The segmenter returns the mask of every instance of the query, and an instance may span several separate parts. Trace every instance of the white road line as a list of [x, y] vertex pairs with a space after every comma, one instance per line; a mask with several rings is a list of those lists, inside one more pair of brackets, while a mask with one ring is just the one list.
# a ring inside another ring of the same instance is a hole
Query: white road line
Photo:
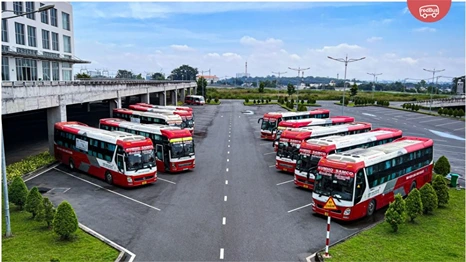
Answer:
[[230, 145], [227, 146], [230, 147]]
[[227, 181], [226, 179], [225, 184], [228, 185], [228, 180]]
[[227, 196], [224, 196], [224, 202], [227, 202]]
[[268, 152], [270, 153], [266, 153], [263, 155], [275, 154], [277, 152]]
[[461, 127], [463, 128], [454, 129], [454, 131], [457, 131], [465, 129], [465, 127]]
[[229, 168], [226, 168], [226, 172], [230, 171], [229, 170]]
[[53, 169], [59, 165], [61, 164], [59, 163], [57, 163], [55, 164], [43, 171], [31, 177], [24, 180], [24, 182], [26, 182], [45, 173], [51, 170], [52, 169]]
[[223, 225], [226, 225], [226, 217], [223, 217], [222, 222]]
[[168, 180], [158, 177], [158, 180], [161, 180], [172, 184], [176, 184], [176, 183], [169, 180]]
[[437, 126], [442, 126], [447, 125], [460, 123], [464, 125], [464, 123], [453, 121], [455, 122], [453, 122], [442, 124], [434, 125]]
[[311, 262], [313, 257], [317, 256], [316, 255], [316, 253], [312, 254], [311, 256], [307, 257], [306, 256], [306, 260], [307, 262]]
[[230, 142], [230, 140], [227, 141]]
[[443, 120], [448, 120], [443, 118], [437, 118], [439, 119], [434, 119], [425, 121], [421, 121], [418, 123], [423, 123], [436, 121]]
[[268, 166], [270, 167], [268, 168], [275, 167], [275, 165], [270, 165], [272, 166]]
[[411, 118], [406, 118], [406, 120], [411, 121], [412, 120], [416, 120], [424, 118], [435, 117], [433, 116], [423, 116], [419, 117]]
[[284, 184], [295, 181], [293, 180], [288, 180], [290, 181], [286, 181], [281, 183], [276, 184], [277, 186], [280, 185]]
[[156, 210], [161, 211], [159, 208], [154, 207], [142, 202], [124, 195], [119, 193], [105, 188], [101, 186], [86, 180], [76, 176], [69, 173], [56, 168], [53, 168], [56, 170], [70, 176], [80, 180], [84, 182], [88, 183], [102, 189], [114, 194], [118, 195], [127, 199], [135, 202], [148, 207]]
[[114, 242], [95, 231], [84, 225], [80, 223], [78, 223], [79, 227], [83, 229], [83, 230], [100, 239], [105, 239], [106, 242], [110, 245], [117, 249], [122, 250], [129, 254], [130, 256], [130, 260], [129, 258], [128, 262], [132, 262], [136, 256], [136, 255], [125, 248], [115, 243]]
[[229, 162], [229, 159], [227, 159], [227, 162]]
[[238, 116], [239, 118], [241, 117], [239, 116]]
[[230, 154], [230, 151], [227, 151], [227, 154]]
[[223, 260], [224, 258], [224, 248], [221, 248], [220, 251], [220, 259]]
[[306, 205], [305, 205], [291, 210], [287, 212], [290, 213], [295, 211], [309, 206], [313, 204], [311, 203]]
[[223, 116], [224, 115], [220, 116], [223, 117]]

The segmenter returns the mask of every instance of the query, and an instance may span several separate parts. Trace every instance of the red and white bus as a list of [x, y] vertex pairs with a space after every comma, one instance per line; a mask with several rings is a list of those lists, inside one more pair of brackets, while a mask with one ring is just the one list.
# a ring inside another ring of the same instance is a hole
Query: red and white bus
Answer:
[[275, 136], [274, 145], [274, 149], [276, 153], [278, 147], [278, 143], [281, 133], [286, 129], [295, 128], [299, 128], [309, 126], [325, 126], [338, 125], [342, 124], [351, 123], [355, 121], [354, 117], [344, 116], [336, 116], [327, 118], [319, 119], [309, 119], [289, 120], [281, 121], [278, 126]]
[[[377, 210], [387, 205], [394, 200], [394, 196], [399, 193], [404, 197], [412, 190], [432, 181], [433, 153], [433, 140], [429, 138], [417, 137], [403, 137], [390, 143], [365, 149], [361, 148], [330, 155], [321, 159], [318, 165], [313, 194], [313, 201], [312, 208], [315, 213], [322, 214], [328, 213], [330, 217], [341, 220], [354, 220], [366, 216], [370, 216]], [[329, 211], [322, 209], [329, 197], [333, 197], [337, 210]]]
[[178, 115], [168, 115], [150, 112], [145, 112], [123, 108], [114, 108], [113, 111], [113, 117], [118, 118], [124, 119], [128, 121], [138, 123], [153, 124], [157, 124], [177, 127], [184, 128], [184, 124], [181, 117]]
[[334, 135], [345, 135], [362, 133], [370, 131], [372, 127], [371, 123], [361, 122], [352, 122], [354, 123], [330, 126], [315, 126], [286, 130], [281, 134], [276, 157], [276, 168], [282, 171], [289, 172], [294, 174], [296, 164], [299, 154], [299, 150], [302, 142], [311, 138], [316, 138]]
[[318, 163], [321, 158], [331, 154], [343, 152], [356, 148], [367, 148], [388, 143], [402, 137], [403, 134], [401, 130], [390, 128], [377, 128], [365, 133], [342, 136], [328, 136], [323, 138], [311, 139], [302, 142], [299, 151], [299, 155], [296, 164], [294, 182], [297, 186], [309, 189], [313, 189], [315, 175]]
[[197, 95], [187, 95], [186, 94], [184, 103], [190, 105], [203, 105], [205, 104], [205, 100], [203, 96]]
[[138, 111], [155, 113], [169, 115], [178, 115], [181, 117], [182, 121], [183, 122], [182, 127], [188, 129], [193, 135], [194, 131], [194, 123], [192, 113], [187, 111], [182, 110], [178, 110], [160, 109], [137, 105], [130, 105], [129, 108], [130, 109]]
[[278, 126], [279, 122], [287, 120], [291, 120], [315, 118], [329, 118], [330, 111], [326, 109], [314, 109], [314, 110], [303, 112], [271, 112], [264, 114], [263, 118], [258, 118], [258, 123], [262, 120], [261, 129], [261, 138], [274, 141], [275, 137], [274, 132]]
[[166, 106], [156, 105], [144, 103], [136, 103], [136, 105], [144, 106], [147, 107], [163, 109], [174, 110], [182, 110], [186, 111], [191, 112], [194, 114], [192, 108], [187, 106]]
[[99, 125], [101, 129], [110, 130], [117, 130], [144, 136], [151, 139], [156, 149], [156, 162], [158, 170], [175, 173], [187, 170], [191, 170], [195, 168], [195, 157], [194, 142], [191, 134], [188, 130], [177, 127], [171, 127], [164, 125], [156, 125], [135, 123], [126, 121], [121, 119], [111, 118], [107, 118], [105, 119], [101, 119]]
[[78, 169], [92, 175], [104, 180], [108, 183], [122, 186], [131, 187], [153, 183], [157, 181], [157, 168], [155, 162], [155, 157], [153, 144], [150, 139], [142, 136], [115, 131], [113, 132], [91, 127], [79, 122], [57, 122], [54, 126], [54, 156], [60, 162], [69, 166], [71, 170]]

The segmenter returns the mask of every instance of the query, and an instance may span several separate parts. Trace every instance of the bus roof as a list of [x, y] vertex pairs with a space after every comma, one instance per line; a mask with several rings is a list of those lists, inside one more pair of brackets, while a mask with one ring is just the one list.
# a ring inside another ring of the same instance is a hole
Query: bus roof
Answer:
[[158, 118], [163, 119], [167, 121], [182, 121], [181, 116], [177, 115], [169, 115], [156, 113], [150, 112], [145, 112], [133, 110], [125, 108], [116, 108], [112, 110], [114, 111], [112, 112], [117, 112], [131, 115], [135, 115], [147, 117]]
[[168, 115], [173, 115], [188, 116], [192, 116], [192, 113], [184, 110], [175, 110], [165, 109], [155, 108], [138, 105], [130, 105], [129, 108], [134, 110], [147, 112], [158, 113]]
[[75, 121], [71, 121], [69, 122], [59, 122], [55, 123], [55, 128], [60, 130], [74, 134], [78, 134], [87, 137], [100, 140], [106, 142], [120, 145], [124, 147], [128, 146], [127, 142], [132, 142], [131, 146], [140, 146], [141, 143], [136, 142], [142, 142], [147, 143], [147, 138], [143, 136], [124, 132], [120, 131], [109, 131], [97, 128], [91, 127], [85, 124]]
[[388, 128], [377, 128], [365, 133], [354, 134], [345, 136], [333, 135], [320, 138], [316, 138], [305, 141], [301, 144], [301, 149], [306, 149], [323, 152], [330, 152], [333, 150], [366, 143], [396, 137], [402, 137], [402, 131], [398, 129]]
[[134, 130], [145, 132], [152, 134], [162, 135], [167, 137], [168, 139], [177, 138], [188, 137], [192, 137], [191, 133], [186, 129], [182, 129], [178, 127], [174, 127], [165, 125], [151, 124], [144, 124], [132, 122], [117, 118], [103, 118], [105, 119], [100, 119], [99, 123], [116, 127], [121, 127]]
[[[433, 146], [433, 140], [429, 138], [419, 137], [407, 136], [398, 139], [390, 143], [385, 144], [368, 148], [360, 148], [354, 149], [340, 153], [329, 155], [321, 160], [319, 164], [331, 163], [334, 165], [353, 166], [353, 163], [357, 166], [369, 166], [402, 155], [413, 152], [420, 149]], [[361, 163], [359, 165], [355, 163]]]
[[321, 125], [328, 124], [341, 123], [345, 123], [354, 122], [354, 117], [344, 116], [333, 116], [335, 117], [323, 118], [310, 118], [306, 119], [290, 120], [281, 121], [278, 126], [281, 127], [292, 127], [290, 128], [301, 127], [311, 125]]
[[264, 118], [279, 118], [292, 116], [311, 115], [321, 114], [325, 113], [329, 114], [331, 112], [327, 109], [312, 109], [314, 110], [299, 112], [272, 112], [266, 113], [264, 114]]
[[284, 130], [280, 137], [280, 141], [282, 138], [293, 139], [302, 139], [303, 137], [328, 135], [341, 132], [350, 131], [368, 128], [372, 128], [372, 124], [365, 122], [353, 122], [351, 123], [343, 124], [339, 125], [327, 126], [309, 126], [298, 128], [293, 128]]
[[166, 109], [171, 110], [183, 110], [191, 112], [193, 111], [193, 109], [189, 107], [185, 106], [168, 106], [156, 105], [144, 103], [136, 103], [136, 105], [144, 106], [154, 108]]

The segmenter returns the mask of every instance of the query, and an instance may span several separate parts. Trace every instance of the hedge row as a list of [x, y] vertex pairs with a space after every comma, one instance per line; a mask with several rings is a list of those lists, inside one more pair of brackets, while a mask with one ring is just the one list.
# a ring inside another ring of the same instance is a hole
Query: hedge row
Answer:
[[12, 181], [16, 177], [21, 176], [25, 174], [47, 165], [55, 161], [54, 156], [50, 155], [48, 151], [36, 155], [30, 156], [18, 162], [8, 165], [6, 169], [7, 175], [7, 181]]
[[402, 108], [407, 109], [409, 109], [413, 111], [418, 111], [420, 109], [420, 105], [408, 103], [406, 103], [402, 105]]
[[438, 110], [438, 114], [441, 115], [449, 116], [454, 117], [460, 117], [460, 118], [465, 116], [465, 113], [463, 109], [459, 109], [445, 108], [441, 108]]

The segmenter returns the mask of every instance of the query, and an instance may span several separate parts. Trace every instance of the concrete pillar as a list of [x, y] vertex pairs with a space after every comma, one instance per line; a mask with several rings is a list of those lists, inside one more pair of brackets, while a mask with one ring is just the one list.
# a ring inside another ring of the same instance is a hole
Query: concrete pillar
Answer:
[[121, 108], [121, 97], [118, 91], [117, 92], [117, 98], [116, 100], [112, 99], [109, 100], [109, 113], [110, 117], [113, 117], [113, 109], [116, 108]]
[[47, 109], [47, 118], [48, 138], [49, 152], [53, 157], [54, 155], [54, 124], [58, 122], [63, 122], [67, 121], [67, 116], [66, 105], [61, 105], [56, 107], [50, 108]]
[[165, 86], [164, 85], [163, 100], [163, 106], [166, 106], [167, 104], [167, 95]]
[[90, 112], [91, 110], [91, 104], [89, 103], [87, 103], [87, 112]]
[[171, 100], [172, 105], [176, 105], [177, 104], [176, 101], [177, 98], [176, 91], [177, 90], [173, 90], [170, 92]]
[[158, 93], [159, 102], [158, 104], [163, 106], [167, 105], [166, 104], [165, 92], [162, 92]]
[[185, 98], [185, 89], [184, 88], [180, 90], [181, 92], [180, 97], [180, 101], [184, 102]]
[[140, 95], [140, 101], [141, 103], [145, 103], [150, 104], [150, 97], [149, 93], [145, 94]]

